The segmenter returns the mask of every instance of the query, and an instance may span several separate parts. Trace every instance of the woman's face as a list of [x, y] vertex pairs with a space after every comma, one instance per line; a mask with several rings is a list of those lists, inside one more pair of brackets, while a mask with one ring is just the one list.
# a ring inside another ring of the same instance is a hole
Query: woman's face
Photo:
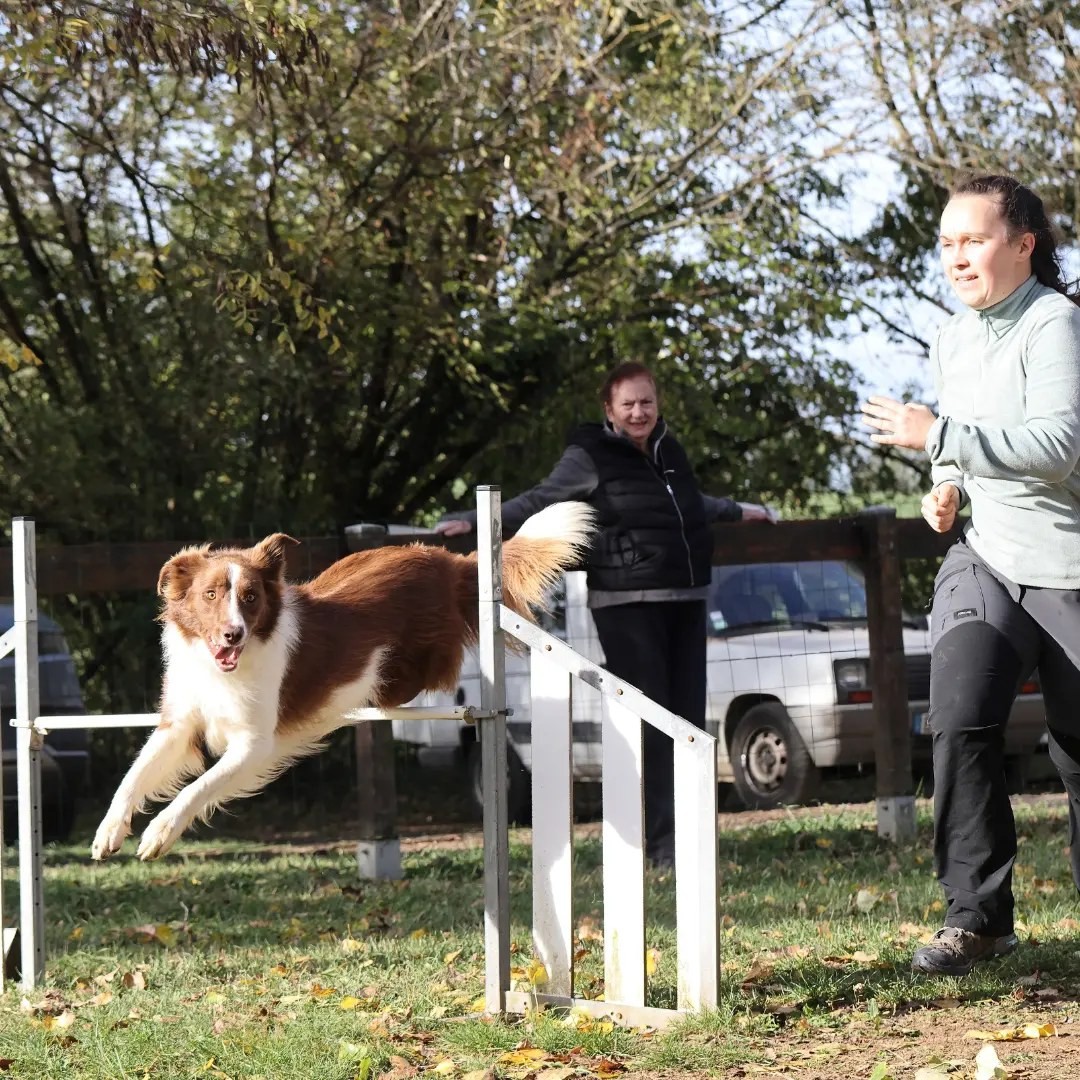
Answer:
[[1030, 276], [1034, 235], [1028, 231], [1010, 239], [1007, 223], [1002, 213], [999, 200], [993, 196], [972, 194], [959, 196], [950, 200], [942, 214], [940, 226], [940, 254], [945, 273], [958, 298], [968, 307], [979, 310], [991, 307], [1007, 297]]
[[612, 388], [610, 400], [605, 406], [606, 417], [616, 431], [624, 433], [643, 451], [658, 421], [658, 405], [655, 385], [648, 376], [638, 375], [621, 381]]

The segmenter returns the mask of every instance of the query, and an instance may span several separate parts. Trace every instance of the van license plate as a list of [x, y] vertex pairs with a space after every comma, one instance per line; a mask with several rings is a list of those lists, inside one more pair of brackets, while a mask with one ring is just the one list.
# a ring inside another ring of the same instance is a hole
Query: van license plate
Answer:
[[928, 713], [924, 712], [918, 712], [912, 715], [912, 733], [916, 735], [929, 735], [931, 732], [929, 721]]

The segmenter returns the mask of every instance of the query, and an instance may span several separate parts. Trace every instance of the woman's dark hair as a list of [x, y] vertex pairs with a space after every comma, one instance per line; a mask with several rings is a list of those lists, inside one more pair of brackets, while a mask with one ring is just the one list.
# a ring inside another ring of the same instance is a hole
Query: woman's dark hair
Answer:
[[1066, 282], [1057, 255], [1057, 240], [1042, 201], [1032, 190], [1010, 176], [995, 174], [973, 176], [963, 181], [950, 193], [952, 198], [968, 195], [983, 195], [997, 198], [1011, 238], [1030, 231], [1035, 241], [1031, 257], [1032, 271], [1040, 283], [1055, 290], [1080, 304], [1075, 282]]
[[642, 376], [647, 377], [652, 383], [659, 398], [659, 392], [654, 375], [646, 365], [635, 361], [627, 361], [619, 365], [608, 373], [602, 386], [600, 395], [602, 404], [610, 405], [615, 387], [624, 381]]

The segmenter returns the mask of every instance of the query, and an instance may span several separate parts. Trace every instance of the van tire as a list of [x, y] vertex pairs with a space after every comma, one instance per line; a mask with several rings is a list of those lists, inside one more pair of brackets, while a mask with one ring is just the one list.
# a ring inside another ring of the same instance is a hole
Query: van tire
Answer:
[[814, 797], [821, 777], [807, 748], [783, 706], [773, 702], [760, 704], [748, 710], [735, 727], [729, 750], [736, 792], [741, 801], [750, 809], [772, 809], [785, 805], [805, 803]]
[[[531, 777], [513, 748], [507, 745], [508, 782], [507, 787], [507, 807], [508, 823], [515, 825], [528, 825], [531, 820]], [[480, 742], [472, 742], [466, 747], [469, 791], [474, 806], [482, 816], [483, 810], [482, 756]]]

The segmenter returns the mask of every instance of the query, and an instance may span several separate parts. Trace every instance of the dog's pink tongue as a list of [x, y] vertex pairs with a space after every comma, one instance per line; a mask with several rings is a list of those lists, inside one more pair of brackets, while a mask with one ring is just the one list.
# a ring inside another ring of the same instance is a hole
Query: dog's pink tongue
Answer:
[[215, 660], [219, 663], [230, 665], [236, 665], [240, 650], [234, 647], [220, 647], [214, 652]]

